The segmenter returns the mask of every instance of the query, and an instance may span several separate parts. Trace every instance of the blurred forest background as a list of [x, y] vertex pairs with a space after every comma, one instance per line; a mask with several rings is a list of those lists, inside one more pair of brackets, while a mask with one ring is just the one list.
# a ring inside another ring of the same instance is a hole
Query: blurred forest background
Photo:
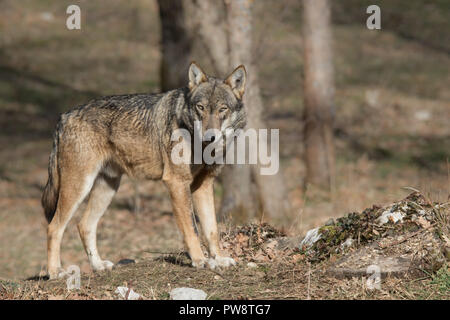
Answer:
[[[46, 265], [46, 224], [40, 204], [41, 193], [46, 180], [52, 133], [60, 113], [97, 96], [138, 92], [157, 92], [172, 85], [164, 82], [165, 63], [184, 78], [190, 60], [196, 60], [208, 74], [224, 76], [240, 63], [247, 64], [248, 72], [258, 83], [260, 100], [258, 113], [262, 122], [270, 128], [280, 128], [280, 170], [277, 189], [260, 190], [270, 184], [253, 178], [261, 193], [281, 195], [280, 202], [264, 203], [265, 197], [257, 204], [245, 196], [242, 201], [247, 205], [267, 208], [254, 214], [243, 215], [235, 211], [224, 227], [250, 219], [269, 220], [291, 234], [303, 234], [308, 230], [344, 213], [361, 210], [374, 204], [386, 204], [402, 198], [409, 193], [404, 187], [417, 188], [437, 201], [447, 201], [450, 191], [450, 2], [445, 0], [415, 0], [375, 1], [357, 0], [331, 1], [331, 28], [334, 93], [334, 122], [332, 126], [335, 159], [331, 190], [306, 183], [304, 136], [305, 59], [304, 14], [301, 0], [263, 0], [249, 1], [252, 17], [245, 44], [236, 57], [226, 56], [228, 62], [213, 60], [223, 42], [219, 36], [221, 32], [232, 32], [233, 21], [220, 25], [227, 11], [204, 7], [216, 2], [185, 0], [178, 35], [184, 33], [186, 50], [176, 52], [176, 57], [187, 53], [186, 62], [170, 63], [170, 53], [165, 52], [160, 4], [172, 1], [131, 0], [127, 1], [0, 0], [0, 278], [22, 278], [39, 273]], [[98, 243], [101, 254], [114, 262], [124, 258], [142, 259], [157, 251], [174, 251], [182, 246], [181, 237], [171, 216], [170, 200], [161, 182], [133, 182], [125, 178], [120, 189], [98, 229]], [[73, 218], [66, 232], [62, 247], [63, 264], [78, 264], [84, 272], [90, 269]], [[81, 30], [67, 30], [66, 25], [66, 9], [72, 3], [81, 7]], [[381, 30], [368, 30], [366, 9], [371, 3], [381, 6]], [[227, 197], [226, 178], [216, 185], [217, 208], [221, 208], [221, 200]], [[244, 184], [239, 187], [251, 197], [256, 187]]]

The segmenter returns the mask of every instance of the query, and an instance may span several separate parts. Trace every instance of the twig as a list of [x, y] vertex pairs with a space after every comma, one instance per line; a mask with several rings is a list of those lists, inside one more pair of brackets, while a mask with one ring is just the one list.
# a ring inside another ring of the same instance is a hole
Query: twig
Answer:
[[154, 254], [171, 255], [180, 255], [186, 253], [184, 252], [168, 252], [156, 251], [146, 250], [142, 250], [142, 252]]
[[307, 300], [311, 300], [310, 292], [311, 282], [311, 264], [312, 263], [308, 262], [308, 274], [307, 272], [308, 277], [307, 292]]
[[132, 283], [131, 280], [129, 284], [127, 284], [128, 288], [128, 289], [125, 296], [125, 300], [128, 300], [128, 298], [132, 288]]

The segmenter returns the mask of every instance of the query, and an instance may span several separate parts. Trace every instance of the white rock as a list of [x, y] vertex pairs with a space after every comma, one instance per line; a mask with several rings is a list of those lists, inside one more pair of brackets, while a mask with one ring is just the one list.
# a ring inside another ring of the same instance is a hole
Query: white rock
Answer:
[[352, 246], [354, 241], [351, 237], [350, 237], [346, 239], [345, 242], [344, 241], [341, 245], [341, 249], [343, 250], [347, 248]]
[[[140, 295], [127, 287], [120, 286], [119, 288], [118, 286], [115, 292], [115, 293], [120, 295], [124, 300], [127, 297], [127, 299], [128, 300], [138, 300], [140, 297]], [[127, 292], [128, 293], [128, 298], [127, 296]], [[128, 292], [129, 291], [129, 294]]]
[[395, 211], [392, 211], [392, 207], [391, 209], [385, 210], [379, 218], [377, 218], [376, 222], [380, 225], [382, 225], [390, 221], [391, 220], [395, 223], [399, 222], [397, 221], [402, 221], [404, 216], [406, 215], [403, 211], [399, 210]]
[[366, 101], [369, 106], [374, 108], [378, 107], [380, 103], [379, 98], [380, 98], [380, 94], [379, 90], [366, 90], [365, 95]]
[[426, 121], [430, 119], [431, 117], [431, 113], [429, 111], [425, 110], [416, 111], [414, 115], [417, 120], [422, 121]]
[[253, 262], [249, 262], [248, 264], [247, 262], [247, 267], [252, 268], [256, 268], [257, 266], [257, 264]]
[[205, 300], [207, 296], [207, 294], [202, 290], [191, 288], [181, 287], [183, 288], [176, 288], [170, 291], [170, 299], [175, 300]]
[[305, 238], [301, 241], [300, 246], [301, 249], [303, 246], [310, 247], [322, 237], [322, 236], [319, 232], [319, 228], [314, 228], [316, 229], [312, 229], [307, 232]]
[[50, 21], [54, 20], [54, 15], [50, 12], [44, 12], [40, 13], [40, 18], [45, 21]]

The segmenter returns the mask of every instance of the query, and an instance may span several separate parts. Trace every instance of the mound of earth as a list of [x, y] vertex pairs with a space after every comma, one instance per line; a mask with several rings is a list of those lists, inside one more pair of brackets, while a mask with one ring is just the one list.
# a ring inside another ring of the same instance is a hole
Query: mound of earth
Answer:
[[314, 264], [325, 263], [328, 274], [338, 277], [366, 276], [371, 268], [379, 272], [381, 277], [391, 276], [419, 275], [439, 270], [450, 258], [450, 204], [433, 203], [416, 191], [404, 199], [388, 206], [374, 206], [359, 213], [353, 212], [335, 220], [331, 219], [323, 226], [308, 231], [305, 237], [288, 237], [268, 224], [252, 224], [239, 227], [230, 232], [222, 234], [224, 249], [236, 260], [242, 262], [267, 262], [282, 260], [291, 262], [304, 261]]
[[450, 226], [449, 203], [442, 204], [432, 203], [425, 197], [418, 192], [414, 192], [404, 199], [385, 207], [375, 206], [367, 209], [360, 213], [354, 212], [335, 220], [331, 219], [323, 226], [308, 231], [305, 237], [300, 241], [296, 238], [283, 238], [278, 240], [283, 246], [299, 252], [311, 263], [328, 262], [328, 273], [338, 277], [349, 276], [349, 277], [367, 275], [370, 268], [379, 271], [382, 278], [388, 275], [400, 276], [408, 274], [420, 274], [438, 271], [450, 258]]

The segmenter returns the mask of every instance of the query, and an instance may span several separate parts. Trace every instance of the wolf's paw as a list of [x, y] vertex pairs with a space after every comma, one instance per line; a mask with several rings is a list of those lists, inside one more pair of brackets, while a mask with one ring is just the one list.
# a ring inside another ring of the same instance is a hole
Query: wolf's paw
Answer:
[[60, 279], [64, 278], [67, 274], [67, 272], [61, 267], [54, 271], [49, 271], [49, 280]]
[[216, 256], [214, 260], [215, 260], [216, 264], [220, 267], [228, 267], [236, 265], [236, 261], [230, 257], [228, 257]]
[[206, 267], [212, 270], [219, 268], [224, 268], [236, 265], [236, 264], [235, 260], [229, 257], [225, 257], [217, 256], [215, 258], [203, 259], [199, 260], [195, 260], [192, 262], [192, 266], [198, 268], [206, 268]]
[[100, 261], [94, 264], [92, 264], [92, 269], [95, 271], [112, 270], [112, 269], [114, 265], [115, 264], [110, 261], [106, 260], [100, 260]]
[[232, 266], [237, 264], [236, 263], [235, 260], [229, 257], [225, 257], [217, 256], [214, 258], [208, 259], [207, 264], [209, 268], [209, 269], [213, 270], [219, 268], [224, 268]]
[[208, 260], [205, 258], [201, 259], [192, 260], [192, 266], [196, 268], [204, 268], [208, 266]]

